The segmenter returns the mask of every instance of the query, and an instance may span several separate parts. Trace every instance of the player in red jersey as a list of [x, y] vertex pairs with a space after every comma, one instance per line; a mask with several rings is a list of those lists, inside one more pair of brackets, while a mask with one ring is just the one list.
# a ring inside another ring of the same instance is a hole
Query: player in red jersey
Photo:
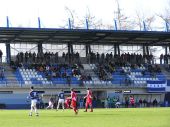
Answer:
[[72, 98], [71, 104], [74, 111], [76, 115], [78, 114], [77, 103], [77, 95], [72, 87], [71, 92], [71, 100]]
[[93, 112], [92, 101], [92, 90], [91, 92], [90, 88], [87, 89], [87, 95], [83, 98], [86, 98], [86, 102], [85, 107], [86, 108], [85, 111], [86, 113], [89, 105], [91, 109], [90, 113], [91, 112]]
[[71, 97], [67, 97], [65, 100], [65, 108], [72, 108], [70, 107], [71, 105]]

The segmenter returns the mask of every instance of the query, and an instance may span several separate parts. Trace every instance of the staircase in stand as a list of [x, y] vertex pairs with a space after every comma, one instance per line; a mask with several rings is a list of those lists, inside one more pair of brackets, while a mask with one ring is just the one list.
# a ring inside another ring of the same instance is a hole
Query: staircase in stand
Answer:
[[170, 80], [170, 72], [169, 72], [164, 68], [166, 67], [160, 66], [162, 73], [166, 76], [167, 80]]
[[84, 72], [83, 72], [86, 76], [90, 75], [92, 79], [92, 81], [100, 81], [99, 78], [95, 72], [94, 73], [95, 65], [93, 64], [83, 64], [84, 70]]
[[7, 64], [4, 64], [2, 65], [4, 69], [4, 76], [5, 76], [7, 80], [7, 84], [6, 85], [10, 87], [19, 86], [19, 84], [17, 80], [13, 69]]

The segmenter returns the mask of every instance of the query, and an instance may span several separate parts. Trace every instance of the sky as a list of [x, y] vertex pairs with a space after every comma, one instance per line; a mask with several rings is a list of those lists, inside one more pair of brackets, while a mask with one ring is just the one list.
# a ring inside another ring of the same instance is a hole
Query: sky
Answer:
[[[81, 20], [85, 20], [85, 16], [89, 10], [91, 15], [95, 16], [96, 20], [100, 20], [104, 23], [102, 24], [108, 24], [112, 25], [115, 17], [114, 13], [116, 8], [116, 5], [115, 0], [0, 0], [0, 27], [2, 26], [6, 26], [6, 16], [8, 16], [10, 21], [10, 26], [15, 27], [37, 27], [38, 25], [37, 21], [37, 17], [40, 17], [41, 21], [41, 25], [42, 27], [51, 28], [57, 28], [65, 26], [68, 22], [68, 18], [71, 18], [70, 14], [66, 8], [66, 7], [73, 11], [74, 11], [75, 18], [76, 17]], [[138, 12], [142, 15], [147, 16], [159, 14], [163, 13], [165, 9], [168, 5], [168, 0], [118, 0], [123, 13], [131, 19], [133, 19], [136, 14], [136, 12]], [[163, 25], [160, 22], [160, 18], [159, 21], [159, 25]]]
[[[61, 28], [67, 25], [68, 25], [68, 18], [72, 18], [70, 14], [66, 8], [74, 12], [75, 19], [84, 21], [85, 23], [85, 17], [88, 12], [90, 12], [90, 15], [95, 16], [96, 21], [97, 20], [101, 20], [103, 24], [108, 25], [113, 25], [113, 29], [114, 29], [114, 25], [115, 13], [117, 5], [115, 1], [116, 0], [0, 0], [0, 27], [6, 27], [6, 16], [10, 17], [9, 18], [10, 23], [10, 27], [33, 27], [37, 28], [38, 26], [38, 17], [40, 17], [41, 21], [41, 27], [48, 28]], [[152, 15], [162, 14], [165, 12], [165, 8], [170, 7], [170, 0], [118, 0], [123, 14], [127, 16], [129, 20], [133, 21], [135, 19], [136, 13], [137, 12], [141, 15], [145, 17], [148, 17]], [[158, 29], [164, 30], [165, 28], [165, 23], [159, 18], [157, 16], [153, 26], [156, 30], [160, 30]], [[5, 44], [0, 44], [0, 48], [3, 50], [5, 56]], [[86, 28], [86, 25], [81, 27]]]

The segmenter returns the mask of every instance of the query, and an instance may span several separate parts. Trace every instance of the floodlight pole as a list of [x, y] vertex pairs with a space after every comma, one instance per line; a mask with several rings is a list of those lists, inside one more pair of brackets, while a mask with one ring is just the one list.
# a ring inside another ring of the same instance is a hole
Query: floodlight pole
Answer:
[[38, 19], [38, 28], [41, 28], [41, 21], [39, 16]]
[[[85, 45], [86, 53], [86, 58], [91, 51], [90, 50], [90, 45], [86, 43]], [[86, 28], [88, 31], [89, 28], [88, 19], [86, 19]]]
[[[38, 49], [38, 53], [42, 53], [43, 51], [42, 42], [39, 42], [37, 45]], [[38, 28], [41, 28], [41, 21], [39, 16], [38, 19]]]
[[69, 17], [68, 21], [69, 25], [69, 29], [71, 29], [71, 21]]
[[166, 32], [170, 31], [169, 30], [169, 26], [167, 22], [165, 22], [166, 24]]
[[[114, 44], [114, 54], [116, 54], [120, 55], [120, 49], [119, 44]], [[117, 22], [118, 21], [114, 20], [114, 24], [116, 32], [118, 30], [117, 27]]]
[[86, 19], [86, 29], [89, 29], [88, 19]]
[[[69, 65], [71, 63], [71, 59], [70, 55], [73, 54], [73, 47], [71, 43], [69, 43], [67, 44], [68, 48], [68, 57]], [[70, 30], [72, 29], [70, 17], [68, 20], [68, 26]]]
[[147, 31], [145, 22], [143, 21], [144, 32], [145, 31]]
[[115, 30], [117, 30], [117, 21], [115, 19], [114, 22]]
[[[6, 45], [6, 62], [9, 64], [11, 60], [11, 56], [10, 43], [7, 42]], [[9, 19], [7, 15], [6, 20], [7, 26], [5, 27], [9, 28], [10, 27], [9, 23]]]
[[9, 28], [9, 20], [8, 15], [6, 18], [7, 28]]

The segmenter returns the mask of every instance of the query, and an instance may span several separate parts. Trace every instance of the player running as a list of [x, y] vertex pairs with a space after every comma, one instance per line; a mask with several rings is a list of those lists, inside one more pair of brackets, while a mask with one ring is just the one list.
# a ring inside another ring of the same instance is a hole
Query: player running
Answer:
[[77, 95], [72, 87], [71, 92], [71, 100], [72, 98], [71, 104], [73, 109], [75, 113], [76, 116], [78, 114], [77, 103]]
[[58, 99], [57, 112], [61, 104], [64, 112], [64, 93], [62, 89], [61, 91], [58, 95]]
[[47, 108], [45, 109], [54, 109], [54, 101], [52, 97], [49, 99], [49, 104]]
[[83, 98], [86, 98], [85, 111], [83, 112], [87, 112], [88, 106], [90, 106], [91, 110], [90, 112], [93, 112], [92, 101], [92, 90], [91, 92], [90, 88], [87, 89], [87, 95]]
[[38, 99], [39, 99], [38, 92], [36, 91], [34, 91], [34, 87], [32, 85], [30, 89], [32, 90], [29, 92], [29, 94], [28, 98], [31, 99], [31, 109], [29, 115], [30, 116], [32, 116], [33, 109], [35, 113], [37, 115], [35, 116], [39, 116], [39, 115], [37, 111], [37, 105], [36, 107], [37, 103]]
[[65, 107], [68, 109], [72, 108], [71, 107], [71, 97], [66, 97], [65, 102]]

